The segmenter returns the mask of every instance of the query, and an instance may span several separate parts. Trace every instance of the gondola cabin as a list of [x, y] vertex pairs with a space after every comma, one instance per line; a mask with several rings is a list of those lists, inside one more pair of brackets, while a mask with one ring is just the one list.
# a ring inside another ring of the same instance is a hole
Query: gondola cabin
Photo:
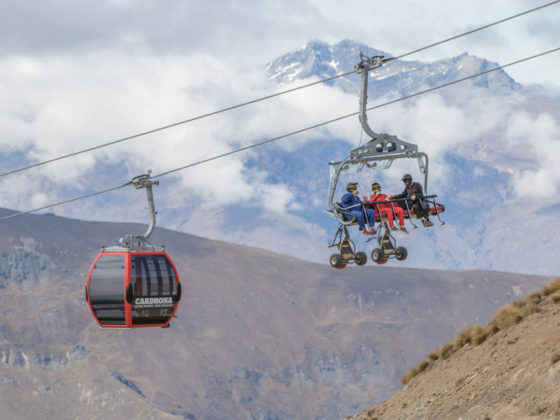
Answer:
[[181, 297], [181, 286], [175, 266], [165, 251], [134, 251], [121, 247], [109, 247], [102, 250], [93, 263], [89, 272], [86, 287], [86, 298], [92, 314], [101, 327], [114, 328], [159, 327], [167, 327], [176, 311]]

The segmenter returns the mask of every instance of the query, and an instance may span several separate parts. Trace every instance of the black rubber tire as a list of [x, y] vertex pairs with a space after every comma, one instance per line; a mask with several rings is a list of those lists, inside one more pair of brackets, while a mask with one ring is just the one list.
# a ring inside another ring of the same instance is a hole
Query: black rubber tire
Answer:
[[371, 253], [371, 257], [374, 262], [379, 263], [385, 258], [383, 250], [379, 248], [374, 248]]
[[361, 266], [366, 264], [367, 262], [367, 254], [363, 252], [357, 252], [355, 256], [355, 261], [358, 266]]
[[395, 251], [395, 256], [397, 260], [402, 261], [406, 259], [407, 257], [407, 252], [406, 248], [402, 247], [398, 247]]
[[339, 254], [332, 254], [329, 261], [331, 266], [334, 268], [340, 268], [342, 265], [342, 256]]

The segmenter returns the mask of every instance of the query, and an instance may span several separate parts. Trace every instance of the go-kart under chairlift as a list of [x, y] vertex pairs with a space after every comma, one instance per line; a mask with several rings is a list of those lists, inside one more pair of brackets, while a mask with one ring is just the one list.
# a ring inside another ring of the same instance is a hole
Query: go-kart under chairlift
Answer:
[[[418, 146], [404, 141], [393, 135], [376, 133], [368, 125], [366, 110], [367, 102], [367, 87], [369, 71], [379, 67], [391, 59], [383, 60], [383, 56], [368, 57], [359, 52], [361, 62], [355, 65], [356, 72], [361, 73], [361, 86], [359, 119], [366, 134], [372, 138], [369, 142], [351, 151], [349, 157], [342, 161], [329, 161], [330, 175], [330, 184], [329, 209], [325, 213], [337, 219], [340, 225], [332, 242], [328, 247], [337, 247], [339, 252], [330, 256], [330, 265], [336, 268], [343, 268], [349, 263], [360, 265], [366, 264], [368, 258], [364, 252], [356, 252], [356, 245], [350, 238], [347, 227], [356, 224], [356, 217], [341, 207], [341, 203], [335, 202], [334, 198], [340, 174], [361, 172], [364, 168], [372, 170], [379, 169], [389, 169], [394, 161], [398, 159], [417, 159], [420, 171], [424, 176], [424, 193], [427, 194], [428, 171], [428, 156], [424, 153], [418, 151]], [[377, 234], [378, 248], [374, 249], [371, 254], [372, 260], [379, 264], [383, 264], [390, 258], [404, 260], [408, 255], [405, 247], [397, 247], [395, 238], [391, 234], [386, 217], [376, 219], [382, 223]], [[405, 217], [409, 219], [414, 228], [417, 227], [411, 219], [415, 216], [407, 199], [384, 202], [367, 203], [371, 206], [377, 206], [377, 214], [381, 215], [379, 205], [383, 203], [390, 203], [392, 207], [399, 204], [403, 205]], [[435, 195], [425, 195], [423, 199], [430, 204], [430, 215], [436, 215], [442, 224], [439, 213], [444, 211], [444, 206], [435, 202]], [[367, 214], [364, 215], [367, 223]], [[374, 238], [370, 237], [368, 241]]]

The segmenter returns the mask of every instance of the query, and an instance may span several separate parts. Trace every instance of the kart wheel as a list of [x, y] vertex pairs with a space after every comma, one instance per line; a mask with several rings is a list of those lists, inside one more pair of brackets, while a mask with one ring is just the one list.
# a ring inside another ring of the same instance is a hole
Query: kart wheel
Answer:
[[371, 257], [373, 261], [379, 264], [384, 258], [384, 254], [383, 250], [379, 249], [380, 248], [375, 248], [371, 253]]
[[367, 262], [367, 257], [366, 253], [362, 252], [357, 252], [355, 256], [355, 261], [358, 266], [361, 266], [366, 264]]
[[330, 257], [330, 265], [335, 268], [342, 268], [339, 266], [342, 266], [342, 256], [339, 254], [332, 254]]
[[402, 247], [398, 247], [395, 251], [395, 256], [397, 260], [402, 261], [406, 259], [407, 257], [407, 252], [406, 248]]

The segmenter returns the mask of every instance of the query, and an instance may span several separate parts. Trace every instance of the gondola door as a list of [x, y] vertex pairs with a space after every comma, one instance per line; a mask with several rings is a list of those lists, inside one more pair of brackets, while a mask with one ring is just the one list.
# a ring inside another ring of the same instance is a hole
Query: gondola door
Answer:
[[130, 318], [130, 311], [125, 300], [125, 280], [130, 269], [129, 257], [128, 253], [100, 253], [92, 265], [89, 273], [86, 291], [87, 291], [87, 300], [89, 304], [91, 312], [99, 324], [103, 327], [125, 328], [131, 324], [127, 318]]
[[165, 252], [140, 252], [131, 254], [130, 273], [130, 281], [132, 289], [131, 310], [132, 327], [151, 326], [166, 326], [174, 315], [180, 298], [181, 287], [175, 267]]

